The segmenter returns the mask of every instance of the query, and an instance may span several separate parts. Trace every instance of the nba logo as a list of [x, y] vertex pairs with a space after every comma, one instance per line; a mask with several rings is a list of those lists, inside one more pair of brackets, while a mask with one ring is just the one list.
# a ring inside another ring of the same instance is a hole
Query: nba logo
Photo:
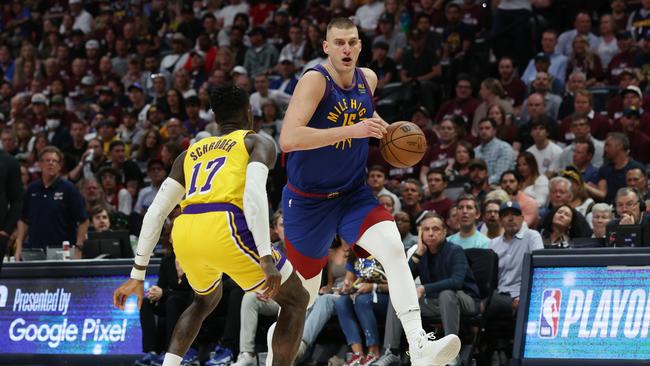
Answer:
[[562, 293], [560, 289], [545, 289], [542, 295], [542, 302], [540, 318], [539, 334], [540, 338], [555, 338], [557, 335], [559, 326], [559, 318]]

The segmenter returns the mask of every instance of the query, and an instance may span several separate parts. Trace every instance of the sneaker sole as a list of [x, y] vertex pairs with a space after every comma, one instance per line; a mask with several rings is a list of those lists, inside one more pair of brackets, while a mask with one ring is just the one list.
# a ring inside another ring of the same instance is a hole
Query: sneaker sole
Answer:
[[457, 336], [453, 335], [454, 336], [449, 336], [442, 339], [439, 341], [444, 341], [445, 338], [449, 338], [448, 343], [441, 348], [436, 356], [433, 361], [435, 365], [444, 365], [454, 360], [459, 353], [461, 348], [461, 344], [460, 340]]

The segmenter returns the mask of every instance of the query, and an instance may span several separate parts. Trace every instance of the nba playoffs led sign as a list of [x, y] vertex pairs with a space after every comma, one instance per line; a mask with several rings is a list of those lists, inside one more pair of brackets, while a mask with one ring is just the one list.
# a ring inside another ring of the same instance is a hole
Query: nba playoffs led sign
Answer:
[[112, 292], [124, 280], [125, 276], [102, 276], [96, 277], [41, 279], [0, 279], [0, 348], [3, 353], [26, 354], [63, 354], [98, 355], [105, 354], [116, 355], [141, 353], [141, 331], [139, 321], [139, 314], [135, 297], [131, 297], [127, 304], [127, 311], [122, 311], [114, 308], [112, 302]]
[[524, 358], [555, 359], [615, 359], [650, 360], [650, 267], [547, 267], [533, 269], [524, 354]]

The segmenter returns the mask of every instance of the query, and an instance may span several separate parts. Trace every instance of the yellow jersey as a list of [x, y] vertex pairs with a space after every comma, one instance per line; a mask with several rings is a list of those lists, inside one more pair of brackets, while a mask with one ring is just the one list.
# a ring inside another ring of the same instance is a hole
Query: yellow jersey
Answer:
[[243, 199], [247, 167], [250, 157], [243, 139], [250, 133], [255, 133], [250, 130], [237, 130], [222, 136], [205, 138], [191, 145], [188, 149], [183, 163], [186, 189], [185, 198], [180, 204], [183, 209], [188, 205], [204, 203], [229, 203], [243, 209]]

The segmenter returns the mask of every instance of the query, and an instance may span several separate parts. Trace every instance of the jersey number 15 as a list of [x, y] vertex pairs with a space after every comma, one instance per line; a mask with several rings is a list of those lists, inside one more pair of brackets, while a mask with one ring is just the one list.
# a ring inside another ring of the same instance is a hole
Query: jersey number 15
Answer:
[[[204, 171], [209, 173], [206, 180], [202, 187], [198, 190], [198, 194], [203, 194], [209, 192], [213, 186], [211, 184], [214, 177], [218, 171], [224, 164], [226, 160], [226, 157], [221, 157], [208, 161], [205, 165]], [[203, 162], [199, 162], [193, 166], [192, 171], [192, 176], [189, 189], [187, 193], [187, 198], [197, 193], [197, 181], [199, 174], [202, 169], [204, 164]]]

